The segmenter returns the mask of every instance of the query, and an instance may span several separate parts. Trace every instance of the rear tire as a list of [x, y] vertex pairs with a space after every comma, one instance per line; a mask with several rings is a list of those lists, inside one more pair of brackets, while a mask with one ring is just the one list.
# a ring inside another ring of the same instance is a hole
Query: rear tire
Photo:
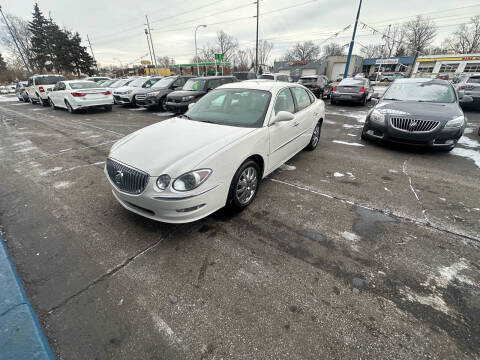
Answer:
[[315, 150], [318, 145], [320, 139], [321, 131], [321, 122], [317, 122], [317, 123], [312, 134], [311, 140], [305, 149], [305, 150], [310, 151], [311, 151]]
[[360, 101], [360, 105], [365, 106], [366, 106], [367, 102], [367, 96], [363, 96], [365, 97]]
[[58, 108], [54, 105], [53, 101], [49, 98], [48, 100], [49, 102], [50, 108], [53, 110], [57, 110]]
[[164, 97], [162, 97], [159, 101], [159, 106], [161, 111], [167, 111], [167, 109], [166, 105], [167, 99], [165, 95]]
[[68, 101], [66, 100], [65, 102], [67, 109], [68, 112], [72, 114], [75, 112], [75, 111]]
[[241, 165], [234, 175], [231, 183], [227, 201], [227, 208], [232, 211], [239, 212], [243, 210], [252, 203], [258, 191], [261, 178], [261, 171], [259, 165], [255, 161], [248, 159]]

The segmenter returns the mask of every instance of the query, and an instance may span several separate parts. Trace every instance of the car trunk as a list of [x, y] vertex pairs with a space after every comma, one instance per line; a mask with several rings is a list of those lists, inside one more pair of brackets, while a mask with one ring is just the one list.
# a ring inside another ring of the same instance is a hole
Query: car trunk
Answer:
[[361, 88], [364, 86], [356, 85], [341, 85], [337, 86], [337, 91], [341, 93], [359, 93]]
[[73, 90], [72, 93], [78, 93], [83, 94], [85, 95], [81, 96], [83, 99], [90, 100], [102, 99], [112, 94], [105, 94], [107, 90], [103, 88], [99, 88], [97, 89], [83, 89]]

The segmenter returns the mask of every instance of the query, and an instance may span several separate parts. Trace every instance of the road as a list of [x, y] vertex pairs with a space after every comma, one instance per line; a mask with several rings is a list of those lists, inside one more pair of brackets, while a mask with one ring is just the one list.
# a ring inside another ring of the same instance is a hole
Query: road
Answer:
[[8, 249], [57, 359], [356, 359], [360, 358], [407, 359], [472, 359], [480, 357], [480, 140], [476, 132], [480, 124], [480, 111], [468, 111], [469, 126], [457, 149], [449, 153], [414, 150], [396, 146], [368, 143], [360, 140], [360, 130], [368, 107], [328, 105], [319, 146], [314, 152], [302, 152], [262, 182], [256, 201], [245, 211], [235, 216], [222, 211], [193, 224], [173, 225], [158, 223], [125, 211], [115, 200], [102, 170], [111, 144], [128, 133], [167, 118], [168, 114], [115, 106], [113, 112], [94, 111], [77, 114], [7, 100], [0, 102], [0, 222]]

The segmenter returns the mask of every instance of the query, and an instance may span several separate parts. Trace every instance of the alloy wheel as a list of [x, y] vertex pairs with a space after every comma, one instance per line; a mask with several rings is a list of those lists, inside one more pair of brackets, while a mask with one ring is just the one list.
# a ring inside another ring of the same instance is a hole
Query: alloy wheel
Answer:
[[317, 123], [314, 129], [312, 137], [311, 142], [312, 147], [316, 147], [319, 141], [320, 133], [320, 125], [321, 124]]
[[250, 166], [245, 168], [241, 174], [237, 183], [235, 191], [235, 195], [239, 203], [244, 206], [248, 204], [254, 197], [257, 190], [258, 184], [258, 175], [257, 171], [254, 167]]

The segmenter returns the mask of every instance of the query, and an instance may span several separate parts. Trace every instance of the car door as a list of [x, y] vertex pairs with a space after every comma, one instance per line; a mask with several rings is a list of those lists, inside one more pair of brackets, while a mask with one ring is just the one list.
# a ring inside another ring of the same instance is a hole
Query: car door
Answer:
[[297, 86], [291, 88], [294, 97], [296, 108], [295, 117], [296, 137], [295, 143], [298, 151], [304, 148], [310, 141], [313, 129], [313, 119], [318, 114], [314, 114], [315, 109], [312, 105], [312, 101], [308, 91], [302, 87]]
[[55, 106], [57, 105], [58, 99], [57, 101], [56, 96], [58, 91], [58, 87], [60, 83], [61, 82], [57, 83], [51, 91], [49, 91], [48, 96]]
[[292, 93], [288, 87], [279, 91], [276, 97], [273, 111], [272, 112], [269, 123], [269, 148], [270, 156], [269, 167], [271, 171], [287, 161], [296, 151], [297, 147], [295, 141], [298, 134], [296, 122], [296, 118], [290, 121], [280, 122], [272, 124], [272, 122], [277, 114], [281, 111], [285, 111], [295, 114], [295, 104]]

